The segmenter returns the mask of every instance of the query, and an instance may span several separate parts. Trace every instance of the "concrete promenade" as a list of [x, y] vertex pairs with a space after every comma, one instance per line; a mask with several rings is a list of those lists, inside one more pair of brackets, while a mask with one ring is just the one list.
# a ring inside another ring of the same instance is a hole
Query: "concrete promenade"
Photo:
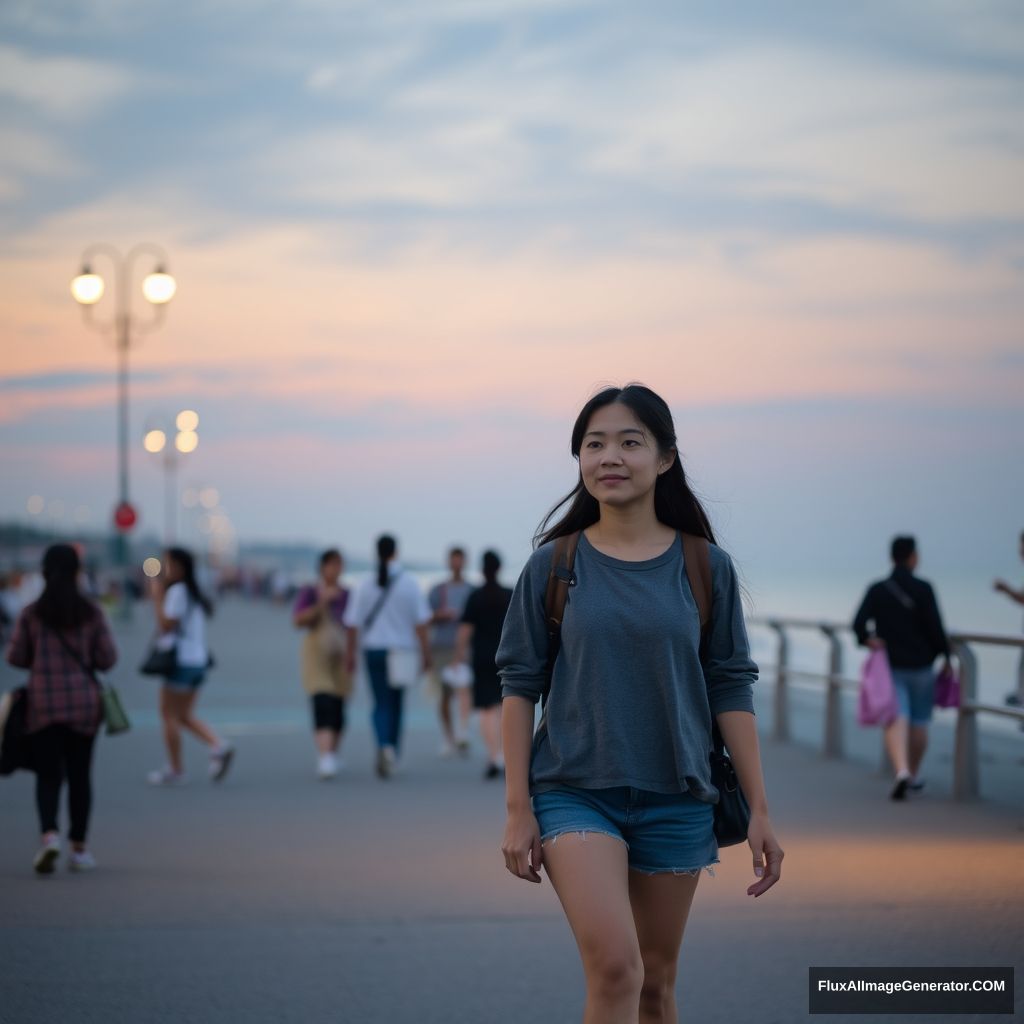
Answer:
[[[220, 787], [204, 781], [205, 758], [194, 743], [186, 748], [193, 781], [182, 789], [154, 790], [144, 782], [145, 771], [162, 763], [152, 683], [133, 674], [150, 628], [145, 608], [120, 638], [124, 658], [115, 676], [136, 722], [131, 734], [99, 741], [92, 844], [101, 868], [91, 876], [34, 877], [30, 867], [37, 840], [30, 775], [0, 781], [0, 1024], [197, 1022], [395, 1024], [569, 1024], [580, 1019], [582, 976], [572, 938], [549, 884], [529, 885], [506, 874], [499, 850], [503, 821], [502, 788], [482, 781], [479, 745], [471, 761], [441, 761], [431, 714], [420, 701], [413, 707], [402, 773], [384, 784], [373, 776], [365, 694], [352, 707], [346, 771], [333, 783], [316, 782], [305, 707], [296, 679], [297, 642], [284, 609], [227, 603], [214, 621], [211, 638], [220, 663], [201, 699], [201, 709], [239, 745], [235, 770]], [[860, 762], [827, 762], [805, 749], [762, 741], [775, 827], [787, 853], [782, 884], [756, 901], [744, 895], [752, 876], [747, 847], [725, 849], [716, 877], [701, 880], [680, 960], [681, 1021], [786, 1024], [807, 1019], [807, 970], [810, 965], [1015, 965], [1024, 961], [1024, 811], [1000, 803], [959, 806], [938, 792], [900, 806], [886, 800], [886, 781]], [[19, 674], [3, 669], [0, 687], [15, 684]], [[897, 1020], [976, 1019], [903, 1016]]]

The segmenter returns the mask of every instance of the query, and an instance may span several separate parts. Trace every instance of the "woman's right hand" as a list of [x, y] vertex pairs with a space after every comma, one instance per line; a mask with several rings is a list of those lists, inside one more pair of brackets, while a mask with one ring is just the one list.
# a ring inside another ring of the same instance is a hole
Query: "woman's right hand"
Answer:
[[528, 808], [521, 811], [510, 811], [508, 814], [502, 850], [507, 869], [518, 878], [537, 883], [542, 881], [539, 870], [542, 865], [542, 850], [539, 827], [534, 814]]

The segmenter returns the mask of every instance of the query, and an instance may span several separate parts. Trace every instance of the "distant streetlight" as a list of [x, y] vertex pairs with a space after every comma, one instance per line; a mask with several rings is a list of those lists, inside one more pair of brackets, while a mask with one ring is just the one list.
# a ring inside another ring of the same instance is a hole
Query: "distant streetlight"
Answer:
[[[116, 560], [122, 576], [121, 617], [129, 619], [131, 608], [127, 535], [137, 519], [129, 498], [129, 387], [128, 366], [133, 330], [136, 335], [155, 329], [161, 321], [167, 304], [175, 294], [176, 282], [166, 269], [167, 257], [160, 247], [149, 244], [138, 245], [124, 255], [111, 245], [95, 244], [83, 252], [81, 272], [71, 282], [72, 296], [81, 305], [87, 324], [115, 338], [118, 352], [118, 500], [115, 510], [116, 540]], [[94, 319], [92, 309], [103, 299], [107, 289], [105, 279], [93, 270], [92, 263], [97, 257], [109, 260], [113, 267], [113, 316], [105, 320]], [[148, 318], [133, 321], [133, 284], [137, 263], [144, 258], [152, 259], [152, 269], [142, 282], [142, 295], [152, 308]]]
[[143, 447], [151, 454], [163, 454], [162, 460], [165, 477], [165, 543], [170, 546], [176, 542], [179, 499], [177, 481], [178, 457], [195, 451], [199, 442], [198, 432], [199, 416], [194, 410], [182, 410], [175, 418], [176, 433], [173, 444], [170, 443], [171, 427], [166, 430], [157, 428], [147, 430], [143, 439]]

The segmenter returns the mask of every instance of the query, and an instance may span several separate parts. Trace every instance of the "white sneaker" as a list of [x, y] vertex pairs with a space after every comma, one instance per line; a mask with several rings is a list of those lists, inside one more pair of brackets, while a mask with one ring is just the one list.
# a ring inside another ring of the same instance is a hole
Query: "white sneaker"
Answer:
[[226, 743], [220, 750], [216, 751], [210, 755], [209, 774], [211, 781], [218, 782], [222, 780], [226, 775], [231, 765], [235, 752], [234, 746]]
[[97, 866], [96, 860], [90, 851], [85, 850], [83, 851], [72, 851], [69, 858], [68, 865], [69, 870], [73, 872], [89, 872], [95, 870]]
[[321, 780], [328, 780], [336, 777], [339, 769], [339, 764], [335, 755], [331, 753], [319, 755], [318, 761], [317, 774]]
[[33, 866], [37, 874], [52, 874], [59, 858], [61, 845], [58, 835], [50, 835], [44, 841], [35, 858]]
[[439, 749], [439, 757], [447, 759], [453, 757], [456, 752], [456, 747], [449, 740], [444, 740]]
[[184, 784], [186, 780], [184, 772], [174, 772], [169, 767], [152, 771], [147, 776], [147, 780], [151, 785], [158, 786], [176, 786]]

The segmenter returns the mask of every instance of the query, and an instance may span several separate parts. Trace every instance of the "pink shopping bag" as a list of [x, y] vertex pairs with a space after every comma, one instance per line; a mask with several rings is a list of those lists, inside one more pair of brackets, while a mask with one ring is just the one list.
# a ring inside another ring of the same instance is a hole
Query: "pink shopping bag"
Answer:
[[936, 676], [934, 699], [935, 706], [945, 708], [960, 708], [960, 681], [955, 671], [950, 667], [948, 668], [944, 666]]
[[890, 668], [887, 655], [884, 650], [872, 650], [862, 667], [858, 699], [858, 723], [863, 726], [879, 725], [886, 726], [898, 716], [898, 707]]

